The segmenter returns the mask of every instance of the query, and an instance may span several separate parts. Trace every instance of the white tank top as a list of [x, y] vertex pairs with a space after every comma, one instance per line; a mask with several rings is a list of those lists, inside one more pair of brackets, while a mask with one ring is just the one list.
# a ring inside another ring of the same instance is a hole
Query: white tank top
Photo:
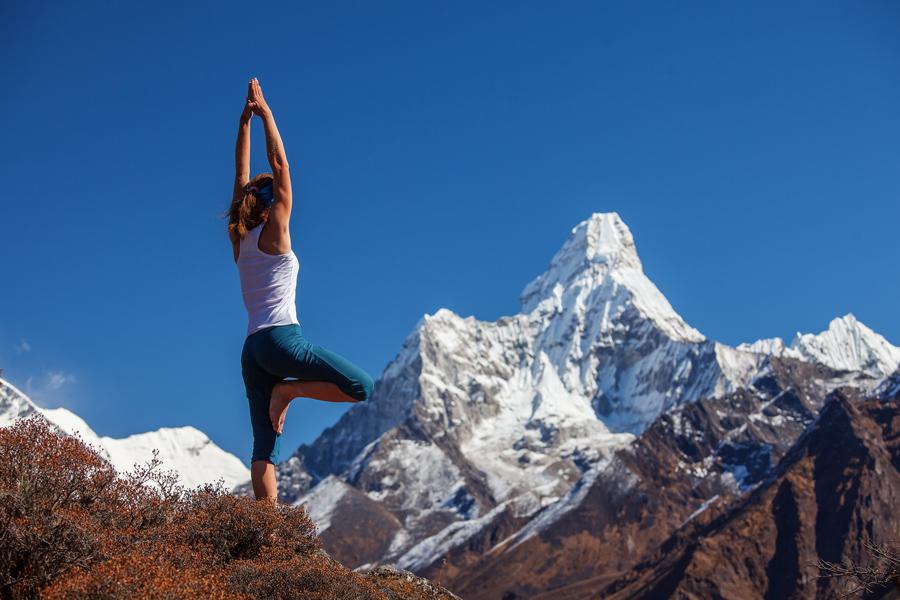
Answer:
[[295, 303], [297, 278], [300, 266], [298, 259], [292, 250], [285, 254], [275, 255], [268, 254], [258, 249], [258, 242], [264, 223], [248, 231], [240, 243], [240, 249], [237, 263], [244, 303], [248, 313], [247, 336], [263, 328], [275, 325], [299, 324]]

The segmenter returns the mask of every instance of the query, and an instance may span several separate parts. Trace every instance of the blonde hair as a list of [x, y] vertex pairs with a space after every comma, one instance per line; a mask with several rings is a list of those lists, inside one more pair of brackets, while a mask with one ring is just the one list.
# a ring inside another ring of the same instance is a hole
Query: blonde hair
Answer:
[[245, 185], [243, 193], [234, 197], [226, 214], [229, 220], [227, 231], [232, 242], [239, 242], [249, 231], [263, 222], [265, 213], [267, 209], [253, 191], [246, 191], [251, 186], [262, 188], [274, 181], [273, 173], [262, 173], [257, 175]]

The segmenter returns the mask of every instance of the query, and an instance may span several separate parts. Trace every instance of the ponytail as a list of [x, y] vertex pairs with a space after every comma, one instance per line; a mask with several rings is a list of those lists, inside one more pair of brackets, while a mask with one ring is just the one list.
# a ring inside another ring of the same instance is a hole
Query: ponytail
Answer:
[[227, 229], [230, 238], [233, 243], [240, 241], [247, 233], [251, 229], [259, 225], [263, 220], [263, 214], [269, 204], [259, 197], [259, 189], [271, 184], [273, 177], [271, 173], [262, 173], [253, 178], [243, 189], [241, 193], [235, 195], [227, 213], [229, 221]]

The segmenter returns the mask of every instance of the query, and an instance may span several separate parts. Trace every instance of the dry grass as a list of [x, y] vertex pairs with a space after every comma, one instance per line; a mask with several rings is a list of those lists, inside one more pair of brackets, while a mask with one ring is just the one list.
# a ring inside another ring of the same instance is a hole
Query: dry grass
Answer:
[[118, 475], [109, 463], [79, 439], [62, 434], [37, 415], [0, 429], [0, 598], [14, 599], [44, 597], [51, 599], [188, 598], [232, 599], [259, 598], [319, 600], [356, 599], [393, 600], [398, 598], [439, 600], [456, 598], [446, 590], [407, 573], [383, 568], [366, 574], [355, 572], [335, 561], [323, 551], [313, 523], [304, 509], [233, 496], [220, 484], [188, 489], [178, 486], [174, 473], [163, 471], [157, 457], [125, 475]]
[[817, 565], [820, 571], [820, 577], [836, 578], [844, 588], [839, 594], [839, 598], [848, 598], [876, 592], [883, 592], [892, 587], [900, 591], [900, 556], [885, 544], [877, 544], [869, 540], [864, 540], [864, 546], [868, 555], [866, 563], [862, 564], [849, 561], [842, 563], [836, 563], [820, 560]]

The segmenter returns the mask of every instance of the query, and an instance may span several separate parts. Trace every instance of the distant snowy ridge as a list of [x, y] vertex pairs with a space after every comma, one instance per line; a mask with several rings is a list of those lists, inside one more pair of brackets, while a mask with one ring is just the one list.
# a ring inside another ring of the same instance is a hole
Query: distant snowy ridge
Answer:
[[893, 346], [885, 338], [857, 320], [852, 313], [831, 320], [826, 330], [817, 334], [803, 334], [797, 332], [790, 346], [786, 346], [783, 340], [778, 337], [759, 340], [755, 342], [737, 345], [737, 350], [794, 358], [808, 362], [819, 363], [837, 370], [859, 372], [875, 378], [887, 377], [895, 371], [900, 363], [900, 348]]
[[76, 414], [64, 408], [44, 409], [39, 407], [25, 394], [8, 381], [0, 378], [0, 426], [9, 426], [18, 418], [39, 414], [69, 435], [77, 434], [110, 462], [116, 470], [123, 472], [151, 459], [153, 449], [158, 449], [162, 469], [177, 471], [180, 484], [190, 487], [213, 482], [220, 477], [229, 489], [249, 481], [249, 471], [240, 459], [216, 446], [205, 434], [193, 427], [164, 428], [119, 439], [98, 435]]

